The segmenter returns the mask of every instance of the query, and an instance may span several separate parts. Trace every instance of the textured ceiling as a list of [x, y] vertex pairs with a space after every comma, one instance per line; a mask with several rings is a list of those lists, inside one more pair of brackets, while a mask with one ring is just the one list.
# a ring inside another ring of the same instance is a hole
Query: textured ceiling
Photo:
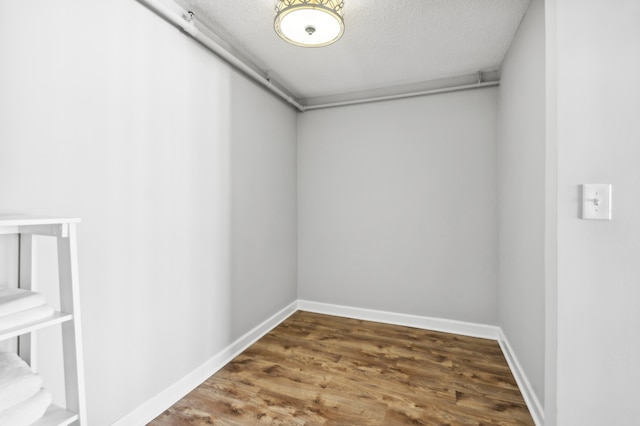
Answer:
[[267, 72], [298, 99], [328, 98], [353, 92], [366, 93], [397, 87], [417, 87], [436, 80], [498, 70], [530, 0], [345, 0], [345, 34], [335, 44], [320, 48], [304, 48], [288, 44], [279, 38], [273, 29], [274, 11], [274, 0], [174, 0], [178, 5], [194, 13], [196, 19], [262, 70]]

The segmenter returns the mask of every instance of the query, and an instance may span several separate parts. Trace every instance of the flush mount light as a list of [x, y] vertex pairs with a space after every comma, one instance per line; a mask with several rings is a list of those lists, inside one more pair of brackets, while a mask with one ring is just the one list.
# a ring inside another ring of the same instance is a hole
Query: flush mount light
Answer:
[[320, 47], [330, 45], [339, 39], [344, 32], [343, 7], [344, 9], [344, 0], [276, 0], [276, 15], [274, 23], [275, 30], [282, 39], [292, 44], [304, 47]]

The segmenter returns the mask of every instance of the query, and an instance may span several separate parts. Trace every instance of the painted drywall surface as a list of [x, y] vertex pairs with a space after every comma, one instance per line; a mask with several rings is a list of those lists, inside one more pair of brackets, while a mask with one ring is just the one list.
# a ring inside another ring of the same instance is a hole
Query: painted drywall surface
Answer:
[[[557, 369], [557, 425], [636, 425], [640, 416], [639, 394], [640, 372], [637, 362], [640, 351], [640, 229], [638, 186], [640, 179], [640, 127], [637, 120], [640, 107], [640, 55], [636, 54], [640, 35], [640, 2], [624, 0], [615, 3], [573, 0], [552, 2], [546, 7], [554, 7], [556, 16], [558, 187], [558, 241], [557, 326], [558, 330]], [[588, 221], [580, 219], [580, 184], [584, 183], [609, 183], [613, 185], [613, 221]]]
[[298, 126], [299, 297], [307, 300], [388, 311], [491, 324], [497, 323], [496, 125], [497, 89], [490, 88], [441, 95], [308, 112], [299, 115]]
[[499, 324], [503, 330], [540, 401], [544, 401], [545, 311], [545, 248], [544, 244], [545, 228], [545, 52], [544, 1], [533, 0], [520, 26], [502, 66], [501, 83], [499, 89], [498, 154], [499, 280]]
[[236, 74], [232, 78], [231, 109], [234, 113], [230, 120], [231, 128], [231, 247], [232, 308], [234, 319], [232, 326], [232, 334], [236, 339], [256, 325], [256, 318], [266, 319], [275, 313], [274, 306], [282, 307], [297, 299], [297, 227], [296, 172], [297, 166], [295, 113], [285, 105], [275, 100], [273, 96], [256, 87], [245, 78]]
[[545, 106], [546, 135], [545, 150], [545, 263], [545, 380], [544, 403], [544, 420], [546, 426], [557, 426], [557, 319], [558, 239], [557, 219], [558, 215], [557, 178], [558, 174], [557, 137], [557, 58], [556, 13], [555, 0], [547, 1], [545, 3]]
[[[209, 359], [232, 341], [295, 299], [296, 210], [295, 175], [295, 112], [242, 77], [196, 43], [134, 1], [11, 1], [0, 3], [0, 94], [0, 212], [72, 214], [83, 217], [79, 232], [81, 294], [89, 423], [97, 426], [111, 424]], [[239, 274], [238, 269], [253, 269], [253, 274]], [[258, 301], [242, 302], [258, 294]]]

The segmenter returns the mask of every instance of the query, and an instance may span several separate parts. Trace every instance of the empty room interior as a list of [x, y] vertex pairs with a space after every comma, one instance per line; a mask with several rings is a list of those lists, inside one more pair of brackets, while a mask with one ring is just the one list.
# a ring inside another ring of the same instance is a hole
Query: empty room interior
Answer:
[[[0, 14], [0, 218], [21, 215], [81, 219], [70, 225], [77, 237], [77, 310], [69, 317], [77, 332], [79, 396], [69, 392], [68, 342], [56, 324], [30, 333], [29, 357], [56, 407], [79, 407], [72, 424], [133, 426], [150, 423], [218, 371], [234, 389], [259, 394], [256, 386], [236, 382], [232, 373], [258, 361], [267, 375], [276, 367], [254, 357], [280, 336], [297, 344], [313, 342], [324, 371], [316, 400], [300, 364], [290, 390], [299, 382], [298, 421], [275, 409], [226, 423], [200, 407], [188, 407], [195, 424], [360, 424], [437, 424], [634, 425], [640, 417], [640, 261], [640, 195], [631, 186], [640, 182], [640, 2], [633, 0], [413, 0], [404, 2], [375, 0], [315, 1], [339, 16], [340, 34], [326, 46], [299, 46], [286, 36], [286, 7], [306, 7], [308, 0], [56, 0], [2, 0]], [[41, 225], [0, 231], [0, 288], [17, 289], [25, 280], [22, 232], [33, 230], [30, 280], [55, 308], [64, 311], [62, 244], [37, 232], [53, 232]], [[472, 416], [477, 407], [506, 416], [489, 387], [455, 388], [427, 369], [456, 367], [456, 361], [426, 349], [424, 365], [408, 354], [430, 339], [445, 346], [460, 344], [465, 363], [483, 366], [487, 357], [500, 356], [532, 421]], [[330, 375], [331, 361], [382, 389], [395, 387], [399, 369], [407, 382], [420, 375], [423, 387], [447, 395], [462, 412], [437, 421], [428, 403], [390, 412], [393, 404], [354, 405], [343, 399], [348, 379]], [[379, 376], [355, 358], [361, 354], [397, 363]], [[25, 341], [3, 332], [0, 308], [1, 352], [21, 352]], [[319, 27], [305, 26], [301, 39], [325, 36]], [[249, 407], [238, 401], [233, 413], [248, 416]], [[311, 408], [325, 401], [326, 419]], [[341, 412], [352, 416], [349, 422], [330, 417]], [[274, 353], [283, 363], [294, 354]], [[317, 337], [318, 330], [331, 330], [329, 337]]]

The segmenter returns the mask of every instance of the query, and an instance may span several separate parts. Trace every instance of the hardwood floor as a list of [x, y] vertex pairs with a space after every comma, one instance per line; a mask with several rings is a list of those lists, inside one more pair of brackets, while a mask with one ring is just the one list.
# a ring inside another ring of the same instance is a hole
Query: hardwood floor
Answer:
[[404, 425], [534, 425], [533, 421], [497, 342], [489, 340], [399, 326], [357, 320], [298, 311], [193, 391], [149, 424], [154, 426], [209, 425]]

